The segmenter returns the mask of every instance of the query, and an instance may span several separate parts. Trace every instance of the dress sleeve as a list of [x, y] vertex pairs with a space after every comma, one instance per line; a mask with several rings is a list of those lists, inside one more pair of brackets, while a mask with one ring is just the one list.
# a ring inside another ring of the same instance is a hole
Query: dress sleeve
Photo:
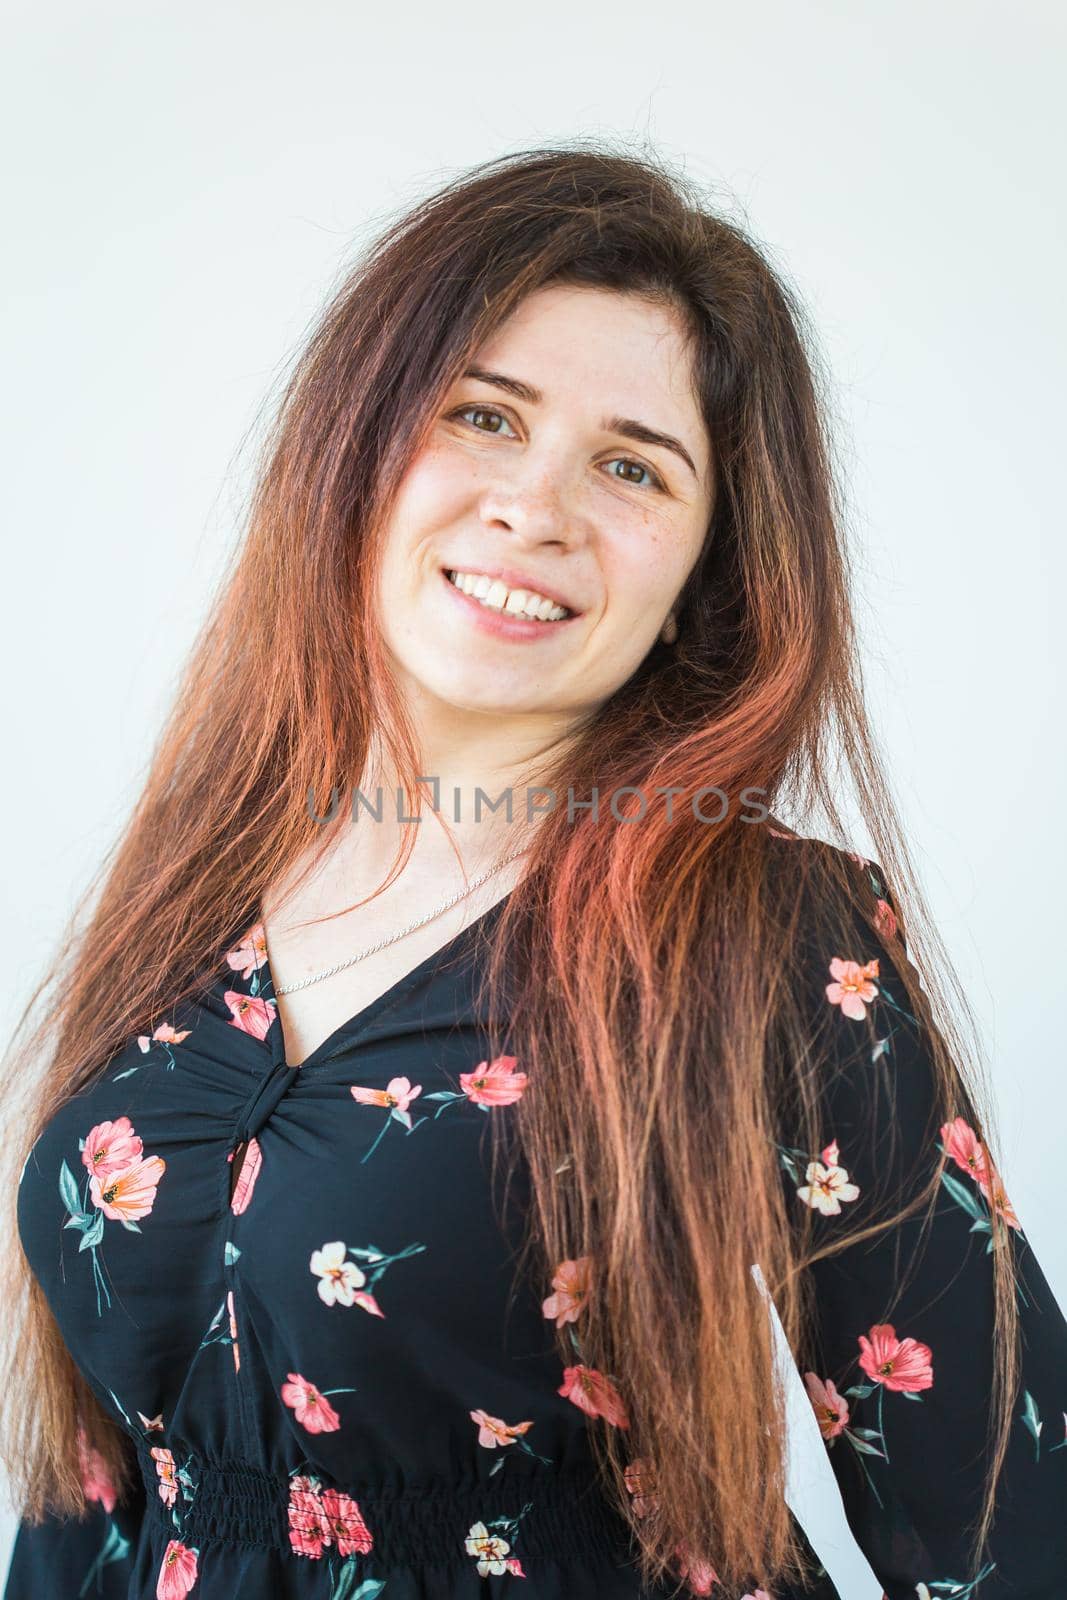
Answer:
[[145, 1505], [144, 1487], [138, 1483], [125, 1500], [118, 1500], [103, 1473], [90, 1471], [86, 1478], [86, 1490], [92, 1497], [84, 1517], [61, 1517], [50, 1512], [41, 1523], [18, 1521], [2, 1600], [42, 1600], [127, 1600]]
[[[898, 927], [897, 911], [878, 864], [854, 859], [873, 890], [871, 919], [857, 908], [845, 944], [808, 913], [797, 949], [811, 978], [809, 997], [816, 1026], [818, 1149], [803, 1148], [797, 1125], [786, 1122], [779, 1153], [791, 1213], [811, 1223], [813, 1248], [900, 1210], [930, 1182], [943, 1147], [949, 1151], [931, 1220], [924, 1204], [901, 1223], [810, 1264], [815, 1332], [809, 1347], [794, 1354], [824, 1439], [850, 1529], [890, 1600], [1061, 1600], [1067, 1592], [1067, 1324], [1000, 1181], [984, 1154], [969, 1098], [957, 1076], [956, 1116], [945, 1120], [938, 1106], [927, 1026], [914, 1017], [900, 974], [909, 957], [901, 936], [887, 946], [879, 936]], [[991, 1207], [1004, 1216], [1014, 1260], [1021, 1335], [1019, 1380], [985, 1561], [976, 1572], [970, 1559], [992, 1447], [987, 1436], [995, 1353]]]

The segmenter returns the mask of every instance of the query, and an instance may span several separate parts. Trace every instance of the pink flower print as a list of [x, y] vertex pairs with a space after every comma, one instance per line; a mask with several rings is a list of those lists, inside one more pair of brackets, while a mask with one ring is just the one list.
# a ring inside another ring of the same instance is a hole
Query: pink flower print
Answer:
[[90, 1195], [93, 1203], [111, 1220], [134, 1221], [145, 1217], [152, 1211], [159, 1182], [167, 1164], [159, 1156], [149, 1156], [141, 1159], [125, 1170], [110, 1173], [103, 1179], [95, 1172], [90, 1181]]
[[162, 1414], [158, 1414], [153, 1418], [150, 1419], [138, 1411], [137, 1414], [142, 1427], [146, 1432], [163, 1431], [164, 1429]]
[[860, 1335], [859, 1342], [861, 1349], [859, 1364], [869, 1377], [892, 1391], [913, 1393], [933, 1387], [932, 1352], [928, 1346], [910, 1337], [899, 1340], [892, 1324], [879, 1324], [871, 1327], [868, 1336]]
[[947, 1153], [966, 1174], [983, 1187], [987, 1181], [986, 1160], [984, 1149], [975, 1132], [963, 1117], [957, 1116], [953, 1121], [943, 1124], [940, 1130], [940, 1136]]
[[586, 1304], [591, 1290], [592, 1256], [585, 1256], [572, 1260], [566, 1260], [559, 1264], [552, 1279], [552, 1287], [556, 1291], [542, 1302], [542, 1313], [547, 1318], [554, 1318], [557, 1328], [568, 1322], [575, 1322]]
[[239, 1357], [238, 1337], [233, 1290], [228, 1290], [227, 1295], [227, 1306], [233, 1357], [235, 1368], [235, 1373], [239, 1371], [240, 1362]]
[[590, 1416], [603, 1418], [612, 1425], [624, 1429], [628, 1428], [629, 1422], [624, 1404], [615, 1387], [607, 1377], [595, 1369], [580, 1364], [564, 1368], [564, 1381], [557, 1392], [570, 1400]]
[[990, 1205], [991, 1209], [999, 1213], [1009, 1225], [1018, 1229], [1021, 1228], [1021, 1224], [1009, 1201], [998, 1174], [987, 1162], [987, 1170], [991, 1175], [987, 1182], [981, 1185], [982, 1191]]
[[759, 1587], [754, 1593], [743, 1596], [741, 1600], [773, 1600], [773, 1597], [766, 1591]]
[[880, 992], [872, 980], [879, 976], [879, 960], [875, 958], [862, 966], [854, 961], [835, 957], [830, 961], [829, 968], [833, 981], [826, 985], [826, 997], [833, 1004], [840, 1005], [842, 1014], [853, 1020], [863, 1020], [866, 1015], [866, 1004], [874, 1000]]
[[80, 1473], [83, 1490], [88, 1500], [100, 1502], [108, 1514], [112, 1513], [117, 1500], [117, 1494], [104, 1458], [97, 1448], [89, 1444], [83, 1425], [79, 1423], [77, 1431], [77, 1447]]
[[293, 1409], [297, 1421], [311, 1433], [330, 1432], [338, 1430], [340, 1426], [339, 1415], [317, 1388], [297, 1373], [290, 1372], [280, 1391], [284, 1403]]
[[291, 1545], [296, 1553], [318, 1560], [326, 1549], [335, 1544], [340, 1555], [367, 1554], [373, 1547], [373, 1539], [356, 1501], [336, 1488], [323, 1489], [316, 1477], [297, 1475], [290, 1480], [288, 1515]]
[[823, 1441], [830, 1441], [844, 1430], [849, 1420], [849, 1405], [830, 1379], [822, 1380], [813, 1371], [804, 1373], [804, 1383], [818, 1422]]
[[491, 1063], [482, 1062], [474, 1071], [460, 1074], [460, 1083], [463, 1091], [473, 1103], [487, 1107], [509, 1105], [520, 1099], [527, 1085], [527, 1073], [514, 1071], [517, 1057], [502, 1054]]
[[1000, 1180], [975, 1132], [962, 1117], [956, 1117], [953, 1121], [942, 1125], [940, 1135], [947, 1153], [976, 1183], [992, 1209], [996, 1209], [1010, 1226], [1020, 1228], [1021, 1224], [1013, 1209]]
[[320, 1493], [318, 1480], [304, 1475], [296, 1475], [290, 1481], [288, 1513], [290, 1543], [296, 1553], [314, 1559], [321, 1559], [324, 1549], [332, 1543], [332, 1534]]
[[172, 1539], [167, 1545], [157, 1582], [156, 1595], [158, 1600], [182, 1600], [193, 1588], [197, 1580], [197, 1552]]
[[873, 922], [876, 930], [881, 935], [887, 939], [892, 939], [897, 932], [898, 920], [890, 904], [883, 898], [878, 898]]
[[859, 1187], [849, 1180], [848, 1170], [838, 1164], [839, 1149], [836, 1139], [821, 1151], [821, 1160], [808, 1163], [805, 1175], [807, 1182], [796, 1190], [798, 1197], [804, 1203], [826, 1215], [840, 1215], [842, 1201], [848, 1202], [856, 1199], [860, 1193]]
[[134, 1165], [143, 1153], [142, 1139], [134, 1133], [129, 1117], [124, 1116], [114, 1121], [106, 1121], [94, 1126], [86, 1137], [82, 1151], [82, 1161], [89, 1173], [104, 1178], [113, 1172], [124, 1170]]
[[408, 1108], [412, 1100], [421, 1093], [421, 1085], [412, 1086], [409, 1079], [403, 1075], [391, 1079], [385, 1091], [357, 1085], [351, 1086], [351, 1093], [358, 1103], [387, 1109], [410, 1130], [412, 1126], [411, 1116]]
[[155, 1462], [157, 1475], [159, 1479], [158, 1492], [163, 1503], [168, 1506], [173, 1506], [176, 1500], [178, 1487], [175, 1461], [171, 1450], [163, 1447], [152, 1447], [150, 1452]]
[[846, 856], [858, 865], [861, 869], [865, 869], [869, 865], [869, 861], [860, 854], [853, 851], [846, 851]]
[[339, 1555], [366, 1554], [373, 1548], [373, 1539], [364, 1520], [357, 1502], [335, 1488], [328, 1488], [322, 1493], [321, 1502], [326, 1521]]
[[516, 1424], [508, 1425], [502, 1419], [492, 1416], [482, 1409], [470, 1411], [471, 1419], [478, 1424], [478, 1443], [483, 1447], [492, 1448], [509, 1445], [528, 1431], [533, 1425], [533, 1421], [526, 1421]]
[[178, 1044], [182, 1042], [188, 1037], [191, 1030], [176, 1031], [171, 1024], [163, 1023], [156, 1028], [150, 1037], [146, 1035], [138, 1036], [137, 1042], [142, 1052], [147, 1052], [150, 1048], [152, 1042], [156, 1041], [171, 1044]]
[[507, 1540], [495, 1534], [490, 1534], [484, 1522], [478, 1521], [471, 1526], [465, 1540], [466, 1553], [477, 1558], [477, 1570], [480, 1576], [498, 1575], [510, 1570], [522, 1576], [521, 1568], [515, 1560], [506, 1559], [511, 1547]]
[[652, 1493], [653, 1477], [650, 1458], [636, 1458], [624, 1467], [624, 1479], [625, 1487], [632, 1497], [632, 1508], [636, 1517], [642, 1517], [654, 1509], [659, 1502]]
[[223, 996], [232, 1014], [230, 1020], [232, 1025], [258, 1039], [264, 1040], [274, 1020], [276, 1010], [275, 1003], [262, 998], [245, 995], [228, 989]]
[[357, 1291], [365, 1285], [366, 1277], [361, 1268], [354, 1262], [347, 1259], [347, 1246], [342, 1240], [325, 1244], [311, 1254], [310, 1271], [319, 1277], [318, 1294], [326, 1305], [338, 1304], [351, 1307], [359, 1297], [365, 1300], [374, 1298], [370, 1296], [358, 1297]]
[[678, 1546], [676, 1551], [680, 1564], [679, 1576], [687, 1582], [691, 1594], [697, 1596], [710, 1596], [713, 1588], [719, 1582], [717, 1572], [708, 1562], [693, 1561], [687, 1554], [683, 1546]]
[[[247, 1143], [230, 1203], [231, 1211], [236, 1215], [242, 1214], [247, 1208], [251, 1200], [262, 1162], [262, 1153], [257, 1139], [253, 1135]], [[227, 1157], [228, 1161], [233, 1162], [235, 1151], [230, 1151]]]
[[243, 980], [248, 980], [254, 972], [263, 966], [267, 959], [267, 949], [264, 926], [258, 921], [246, 934], [235, 948], [226, 953], [226, 961], [229, 967], [240, 974]]

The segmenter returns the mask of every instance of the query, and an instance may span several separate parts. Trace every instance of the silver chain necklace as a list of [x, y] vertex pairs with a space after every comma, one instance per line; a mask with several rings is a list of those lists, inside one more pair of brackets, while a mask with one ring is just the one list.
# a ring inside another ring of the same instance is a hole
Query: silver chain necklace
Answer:
[[352, 966], [361, 960], [392, 944], [441, 915], [454, 904], [468, 896], [479, 886], [505, 866], [530, 850], [528, 845], [506, 857], [480, 876], [471, 881], [467, 888], [454, 894], [427, 915], [413, 922], [398, 932], [345, 960], [300, 981], [283, 987], [274, 986], [276, 996], [284, 996], [308, 987]]

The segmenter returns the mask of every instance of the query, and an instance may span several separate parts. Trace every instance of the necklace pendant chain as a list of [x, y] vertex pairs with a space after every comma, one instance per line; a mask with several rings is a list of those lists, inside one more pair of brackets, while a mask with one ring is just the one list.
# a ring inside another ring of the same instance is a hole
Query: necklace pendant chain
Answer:
[[354, 965], [358, 962], [396, 942], [440, 916], [454, 904], [470, 895], [474, 890], [509, 863], [528, 851], [528, 846], [509, 854], [487, 871], [471, 881], [467, 888], [459, 891], [448, 898], [432, 911], [399, 931], [339, 963], [299, 981], [282, 987], [275, 986], [275, 994], [280, 997], [299, 991], [324, 980]]

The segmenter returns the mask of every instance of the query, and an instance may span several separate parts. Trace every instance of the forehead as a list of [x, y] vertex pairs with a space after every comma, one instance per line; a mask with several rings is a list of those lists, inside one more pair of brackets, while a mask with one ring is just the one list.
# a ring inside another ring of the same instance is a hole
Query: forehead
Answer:
[[603, 415], [630, 416], [683, 439], [699, 469], [706, 472], [711, 448], [695, 383], [691, 329], [681, 308], [632, 293], [584, 286], [553, 284], [531, 292], [477, 350], [473, 363], [521, 381], [539, 391], [541, 407], [565, 409], [577, 420], [595, 423]]

